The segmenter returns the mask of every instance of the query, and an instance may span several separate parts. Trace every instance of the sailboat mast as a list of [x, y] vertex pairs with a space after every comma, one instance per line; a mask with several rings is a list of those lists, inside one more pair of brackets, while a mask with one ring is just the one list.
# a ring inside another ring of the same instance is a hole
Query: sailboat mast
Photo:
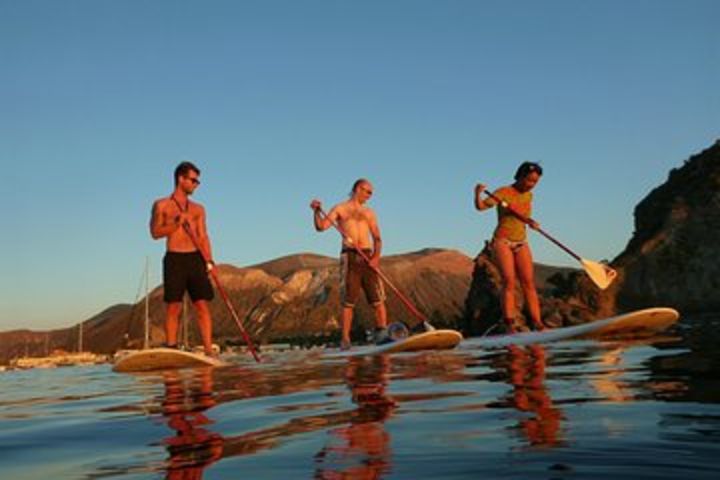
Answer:
[[143, 348], [148, 350], [149, 346], [149, 257], [146, 257], [145, 274], [145, 312], [144, 335], [144, 341]]

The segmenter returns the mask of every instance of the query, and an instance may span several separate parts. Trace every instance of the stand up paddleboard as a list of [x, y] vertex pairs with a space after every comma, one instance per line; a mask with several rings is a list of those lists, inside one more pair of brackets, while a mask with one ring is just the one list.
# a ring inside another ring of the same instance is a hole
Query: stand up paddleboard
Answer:
[[680, 314], [672, 308], [649, 308], [575, 326], [551, 329], [539, 331], [473, 338], [463, 342], [463, 347], [483, 348], [500, 347], [511, 345], [525, 345], [551, 342], [568, 339], [585, 338], [593, 338], [643, 336], [647, 336], [661, 332], [676, 323]]
[[411, 352], [423, 350], [438, 350], [451, 349], [458, 345], [463, 339], [462, 335], [458, 331], [445, 329], [447, 330], [434, 330], [410, 336], [404, 339], [381, 345], [376, 345], [356, 347], [346, 351], [334, 350], [324, 356], [330, 358], [341, 358], [405, 352]]
[[168, 348], [155, 348], [143, 350], [135, 351], [119, 357], [115, 362], [113, 367], [113, 371], [123, 373], [198, 367], [218, 367], [226, 365], [226, 363], [218, 359], [210, 357], [200, 353], [196, 353]]

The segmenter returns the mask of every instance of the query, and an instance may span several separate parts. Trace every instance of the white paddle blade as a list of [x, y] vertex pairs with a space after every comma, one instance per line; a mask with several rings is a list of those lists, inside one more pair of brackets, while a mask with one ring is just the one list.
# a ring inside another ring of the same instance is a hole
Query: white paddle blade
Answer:
[[583, 259], [580, 259], [584, 269], [590, 278], [600, 289], [605, 290], [613, 281], [618, 273], [607, 265], [601, 263]]

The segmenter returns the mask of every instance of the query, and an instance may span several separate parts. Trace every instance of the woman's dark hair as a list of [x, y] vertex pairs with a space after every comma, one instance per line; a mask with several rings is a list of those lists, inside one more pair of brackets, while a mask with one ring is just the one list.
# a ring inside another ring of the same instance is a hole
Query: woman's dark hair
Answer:
[[538, 163], [532, 162], [524, 162], [519, 166], [513, 178], [517, 181], [524, 178], [532, 172], [536, 172], [541, 177], [543, 173], [542, 167]]
[[200, 175], [200, 169], [192, 163], [188, 161], [183, 161], [175, 168], [174, 175], [175, 185], [177, 185], [179, 181], [179, 177], [187, 175], [188, 172], [193, 171], [198, 175]]

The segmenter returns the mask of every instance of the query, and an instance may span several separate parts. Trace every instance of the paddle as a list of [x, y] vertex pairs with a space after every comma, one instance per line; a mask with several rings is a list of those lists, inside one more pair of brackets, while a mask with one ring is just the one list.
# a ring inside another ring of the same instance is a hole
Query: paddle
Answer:
[[[261, 361], [259, 356], [252, 342], [242, 324], [228, 296], [219, 280], [216, 270], [213, 265], [209, 272], [225, 304], [239, 328], [251, 354], [257, 362]], [[207, 264], [211, 262], [210, 256], [204, 251], [195, 235], [191, 229], [187, 221], [182, 224], [185, 231]], [[182, 213], [183, 210], [178, 201], [173, 196], [172, 198]]]
[[538, 226], [534, 220], [518, 212], [507, 203], [485, 188], [484, 193], [505, 208], [507, 208], [512, 214], [525, 223], [531, 225], [533, 229], [540, 233], [579, 262], [592, 281], [602, 290], [606, 289], [612, 282], [616, 278], [617, 274], [615, 270], [604, 264], [581, 258], [580, 256]]
[[421, 321], [426, 331], [432, 331], [436, 329], [431, 325], [427, 319], [388, 278], [379, 268], [372, 265], [368, 256], [362, 249], [355, 245], [352, 240], [337, 223], [330, 219], [328, 215], [324, 212], [322, 208], [318, 207], [318, 210], [323, 217], [327, 219], [340, 234], [348, 245], [352, 246], [361, 257], [378, 275], [391, 290], [395, 293], [411, 314]]

